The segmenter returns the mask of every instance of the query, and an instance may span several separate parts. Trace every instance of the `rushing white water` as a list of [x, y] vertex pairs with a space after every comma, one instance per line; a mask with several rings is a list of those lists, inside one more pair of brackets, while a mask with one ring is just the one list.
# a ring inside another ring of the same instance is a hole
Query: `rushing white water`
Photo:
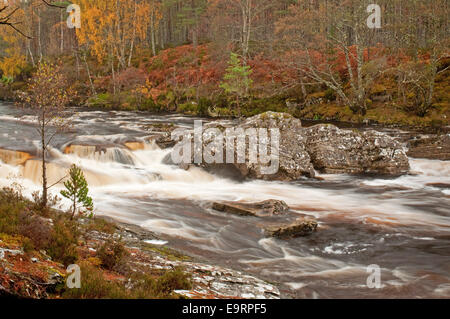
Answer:
[[[164, 240], [153, 244], [170, 244], [196, 255], [250, 271], [283, 283], [299, 297], [347, 297], [362, 294], [369, 297], [388, 296], [450, 296], [448, 287], [450, 256], [450, 195], [448, 187], [450, 183], [450, 162], [410, 159], [412, 174], [393, 179], [352, 177], [344, 175], [323, 175], [324, 181], [305, 180], [292, 183], [257, 181], [240, 182], [213, 175], [198, 168], [186, 170], [164, 164], [163, 160], [170, 150], [162, 150], [146, 140], [140, 124], [151, 123], [147, 118], [142, 119], [131, 113], [118, 112], [113, 115], [113, 121], [107, 121], [102, 112], [77, 113], [77, 119], [84, 124], [83, 134], [77, 133], [75, 143], [67, 143], [74, 138], [62, 139], [51, 151], [51, 162], [48, 168], [50, 183], [60, 180], [73, 162], [79, 165], [85, 173], [98, 215], [107, 215], [124, 222], [137, 224], [161, 235]], [[300, 215], [308, 215], [317, 218], [320, 224], [319, 232], [314, 236], [286, 241], [264, 237], [261, 226], [266, 220], [225, 215], [209, 208], [212, 201], [229, 201], [252, 202], [278, 198], [285, 201]], [[37, 158], [27, 160], [23, 165], [17, 166], [0, 163], [0, 186], [10, 186], [14, 181], [22, 185], [26, 194], [39, 189], [42, 162]], [[0, 119], [8, 119], [0, 124], [0, 145], [12, 145], [19, 134], [12, 128], [22, 127], [33, 120], [29, 117], [17, 119], [11, 115], [3, 115]], [[379, 264], [383, 271], [383, 287], [379, 292], [366, 288], [366, 267], [371, 264]], [[136, 133], [136, 141], [124, 148], [127, 136]], [[192, 119], [172, 117], [169, 121], [179, 121], [182, 126]], [[33, 144], [34, 140], [31, 133], [21, 138]], [[61, 189], [61, 184], [51, 190], [56, 195]], [[68, 207], [69, 203], [62, 201], [63, 206]]]

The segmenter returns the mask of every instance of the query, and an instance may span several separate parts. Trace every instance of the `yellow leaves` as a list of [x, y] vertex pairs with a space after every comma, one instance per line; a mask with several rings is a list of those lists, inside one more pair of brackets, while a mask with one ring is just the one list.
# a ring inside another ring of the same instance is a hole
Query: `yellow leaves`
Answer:
[[67, 105], [70, 100], [70, 88], [68, 88], [66, 79], [60, 71], [60, 67], [56, 65], [43, 62], [39, 64], [38, 68], [28, 84], [27, 91], [20, 96], [20, 103], [26, 106], [37, 110], [38, 109], [45, 113], [44, 115], [53, 119], [57, 119], [61, 114], [62, 109]]
[[149, 89], [146, 87], [141, 87], [140, 89], [140, 93], [145, 96], [148, 96], [149, 92]]
[[77, 31], [77, 36], [80, 44], [88, 46], [93, 54], [99, 62], [103, 62], [107, 57], [111, 57], [115, 54], [124, 59], [124, 55], [130, 48], [132, 43], [135, 48], [146, 39], [149, 26], [150, 26], [152, 13], [154, 26], [158, 25], [160, 18], [155, 17], [161, 16], [158, 2], [154, 0], [150, 1], [136, 0], [80, 0], [79, 3], [82, 13], [82, 28]]
[[21, 69], [23, 69], [26, 65], [26, 57], [16, 52], [13, 56], [9, 57], [3, 57], [0, 61], [0, 68], [3, 72], [3, 74], [7, 77], [13, 78], [20, 73]]
[[[23, 36], [11, 28], [3, 27], [5, 28], [0, 28], [0, 39], [8, 45], [4, 50], [5, 55], [1, 58], [0, 63], [0, 68], [3, 72], [6, 77], [13, 78], [20, 73], [20, 70], [26, 66], [26, 59], [21, 53], [21, 47], [25, 41]], [[19, 19], [24, 17], [24, 12], [22, 9], [18, 9], [15, 14], [15, 17]]]

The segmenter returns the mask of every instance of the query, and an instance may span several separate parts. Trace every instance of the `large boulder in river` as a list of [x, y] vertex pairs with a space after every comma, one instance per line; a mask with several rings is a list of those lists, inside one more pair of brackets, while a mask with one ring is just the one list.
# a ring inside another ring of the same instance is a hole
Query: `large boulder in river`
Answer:
[[[302, 132], [302, 122], [288, 114], [268, 112], [247, 119], [239, 125], [235, 126], [219, 122], [206, 123], [203, 127], [202, 142], [193, 148], [190, 163], [194, 163], [194, 154], [202, 154], [206, 148], [210, 154], [222, 154], [223, 163], [206, 163], [205, 159], [197, 165], [213, 173], [223, 174], [237, 176], [239, 178], [286, 181], [299, 180], [302, 176], [315, 177], [315, 172], [308, 153], [305, 148], [306, 138]], [[224, 134], [225, 140], [232, 136], [234, 153], [232, 158], [228, 158], [226, 142], [216, 145], [213, 141], [217, 137], [217, 133], [211, 130], [218, 130]], [[259, 144], [259, 150], [256, 161], [250, 160], [250, 150]], [[191, 144], [195, 131], [189, 131], [184, 134], [184, 141]], [[273, 143], [275, 134], [269, 129], [279, 129], [279, 143]], [[178, 165], [184, 169], [190, 168], [190, 164], [182, 163]], [[173, 163], [170, 155], [165, 158], [164, 163]], [[238, 153], [242, 152], [245, 156], [245, 160], [239, 160]], [[261, 145], [266, 145], [266, 152], [261, 152]], [[250, 136], [258, 137], [258, 141], [254, 141]], [[265, 135], [260, 134], [260, 129], [264, 129]]]
[[[361, 132], [349, 130], [342, 130], [333, 125], [318, 125], [308, 128], [303, 128], [301, 121], [288, 114], [282, 113], [268, 112], [247, 119], [237, 126], [232, 127], [228, 124], [217, 122], [207, 123], [203, 128], [201, 143], [195, 143], [190, 162], [185, 162], [179, 165], [187, 170], [195, 162], [201, 167], [214, 173], [227, 172], [232, 172], [240, 178], [286, 181], [297, 180], [304, 176], [309, 177], [315, 177], [315, 170], [327, 173], [401, 175], [409, 172], [409, 164], [408, 159], [400, 143], [383, 133], [373, 131]], [[228, 157], [226, 143], [216, 143], [216, 139], [221, 133], [225, 133], [225, 139], [229, 141], [227, 128], [234, 131], [233, 139], [235, 154], [231, 161]], [[194, 161], [194, 154], [202, 154], [206, 148], [211, 157], [218, 156], [223, 162], [211, 161], [207, 164], [203, 157], [203, 162]], [[258, 152], [257, 160], [250, 160], [250, 150], [258, 145], [260, 150], [265, 145], [266, 151]], [[186, 143], [192, 146], [194, 131], [187, 131], [184, 135]], [[238, 160], [237, 150], [245, 150], [245, 160]], [[273, 143], [275, 133], [271, 129], [279, 132], [279, 143]], [[256, 141], [248, 137], [252, 135], [260, 137]], [[168, 155], [164, 162], [172, 163]], [[267, 168], [277, 168], [273, 172]]]
[[288, 114], [284, 113], [267, 112], [262, 114], [252, 117], [244, 121], [239, 127], [244, 129], [255, 128], [269, 129], [274, 128], [279, 129], [280, 132], [279, 147], [278, 151], [279, 155], [279, 167], [277, 173], [268, 175], [261, 173], [262, 164], [250, 164], [248, 161], [244, 164], [237, 164], [235, 165], [241, 172], [244, 176], [259, 179], [287, 181], [298, 180], [303, 176], [310, 177], [315, 177], [315, 171], [306, 148], [306, 138], [303, 132], [301, 120], [295, 118]]
[[335, 174], [343, 173], [352, 174], [364, 174], [401, 175], [409, 172], [409, 161], [401, 145], [391, 137], [383, 133], [372, 131], [361, 132], [350, 130], [342, 130], [333, 125], [324, 125], [311, 126], [303, 131], [306, 137], [306, 149], [310, 156], [315, 169], [324, 173]]

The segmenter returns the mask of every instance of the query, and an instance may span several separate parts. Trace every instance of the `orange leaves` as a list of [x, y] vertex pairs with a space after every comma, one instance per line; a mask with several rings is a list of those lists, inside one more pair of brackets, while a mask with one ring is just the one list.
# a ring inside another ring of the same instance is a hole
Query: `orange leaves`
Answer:
[[133, 89], [137, 87], [146, 83], [147, 77], [147, 75], [144, 70], [131, 67], [117, 74], [117, 78], [116, 79], [117, 83], [121, 88], [126, 90]]
[[208, 46], [204, 45], [198, 46], [196, 51], [191, 45], [185, 45], [172, 49], [164, 50], [157, 56], [152, 58], [147, 65], [149, 72], [149, 78], [155, 89], [154, 94], [158, 93], [158, 90], [165, 90], [172, 86], [182, 85], [188, 87], [201, 85], [216, 84], [220, 81], [223, 71], [223, 67], [219, 64], [213, 62], [208, 54]]
[[275, 60], [270, 60], [262, 55], [258, 55], [249, 61], [249, 65], [250, 65], [253, 71], [252, 78], [256, 83], [261, 82], [280, 81], [279, 70], [279, 66]]

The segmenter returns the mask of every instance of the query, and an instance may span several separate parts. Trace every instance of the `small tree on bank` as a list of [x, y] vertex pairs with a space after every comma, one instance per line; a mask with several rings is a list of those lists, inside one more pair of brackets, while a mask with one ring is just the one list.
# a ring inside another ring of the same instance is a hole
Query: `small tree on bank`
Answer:
[[47, 164], [47, 152], [50, 144], [56, 135], [65, 129], [69, 126], [69, 120], [63, 118], [62, 116], [65, 106], [70, 102], [70, 95], [66, 79], [60, 70], [60, 67], [54, 64], [42, 62], [38, 66], [37, 70], [28, 83], [27, 91], [19, 93], [19, 105], [23, 106], [31, 110], [37, 118], [37, 129], [40, 139], [42, 158], [42, 185], [41, 206], [45, 209], [48, 205], [48, 190], [52, 185], [48, 186], [47, 174], [46, 170]]
[[240, 100], [248, 96], [249, 90], [253, 82], [250, 76], [252, 73], [250, 66], [243, 64], [237, 54], [232, 52], [228, 64], [229, 65], [224, 76], [222, 84], [219, 86], [228, 94], [235, 95], [239, 116], [240, 114]]
[[66, 190], [61, 191], [61, 195], [66, 198], [71, 200], [72, 204], [71, 211], [72, 209], [72, 219], [74, 218], [77, 212], [80, 208], [84, 208], [88, 212], [92, 213], [93, 209], [93, 203], [92, 198], [87, 195], [89, 191], [87, 182], [81, 169], [77, 165], [72, 165], [69, 171], [69, 179], [64, 183]]

